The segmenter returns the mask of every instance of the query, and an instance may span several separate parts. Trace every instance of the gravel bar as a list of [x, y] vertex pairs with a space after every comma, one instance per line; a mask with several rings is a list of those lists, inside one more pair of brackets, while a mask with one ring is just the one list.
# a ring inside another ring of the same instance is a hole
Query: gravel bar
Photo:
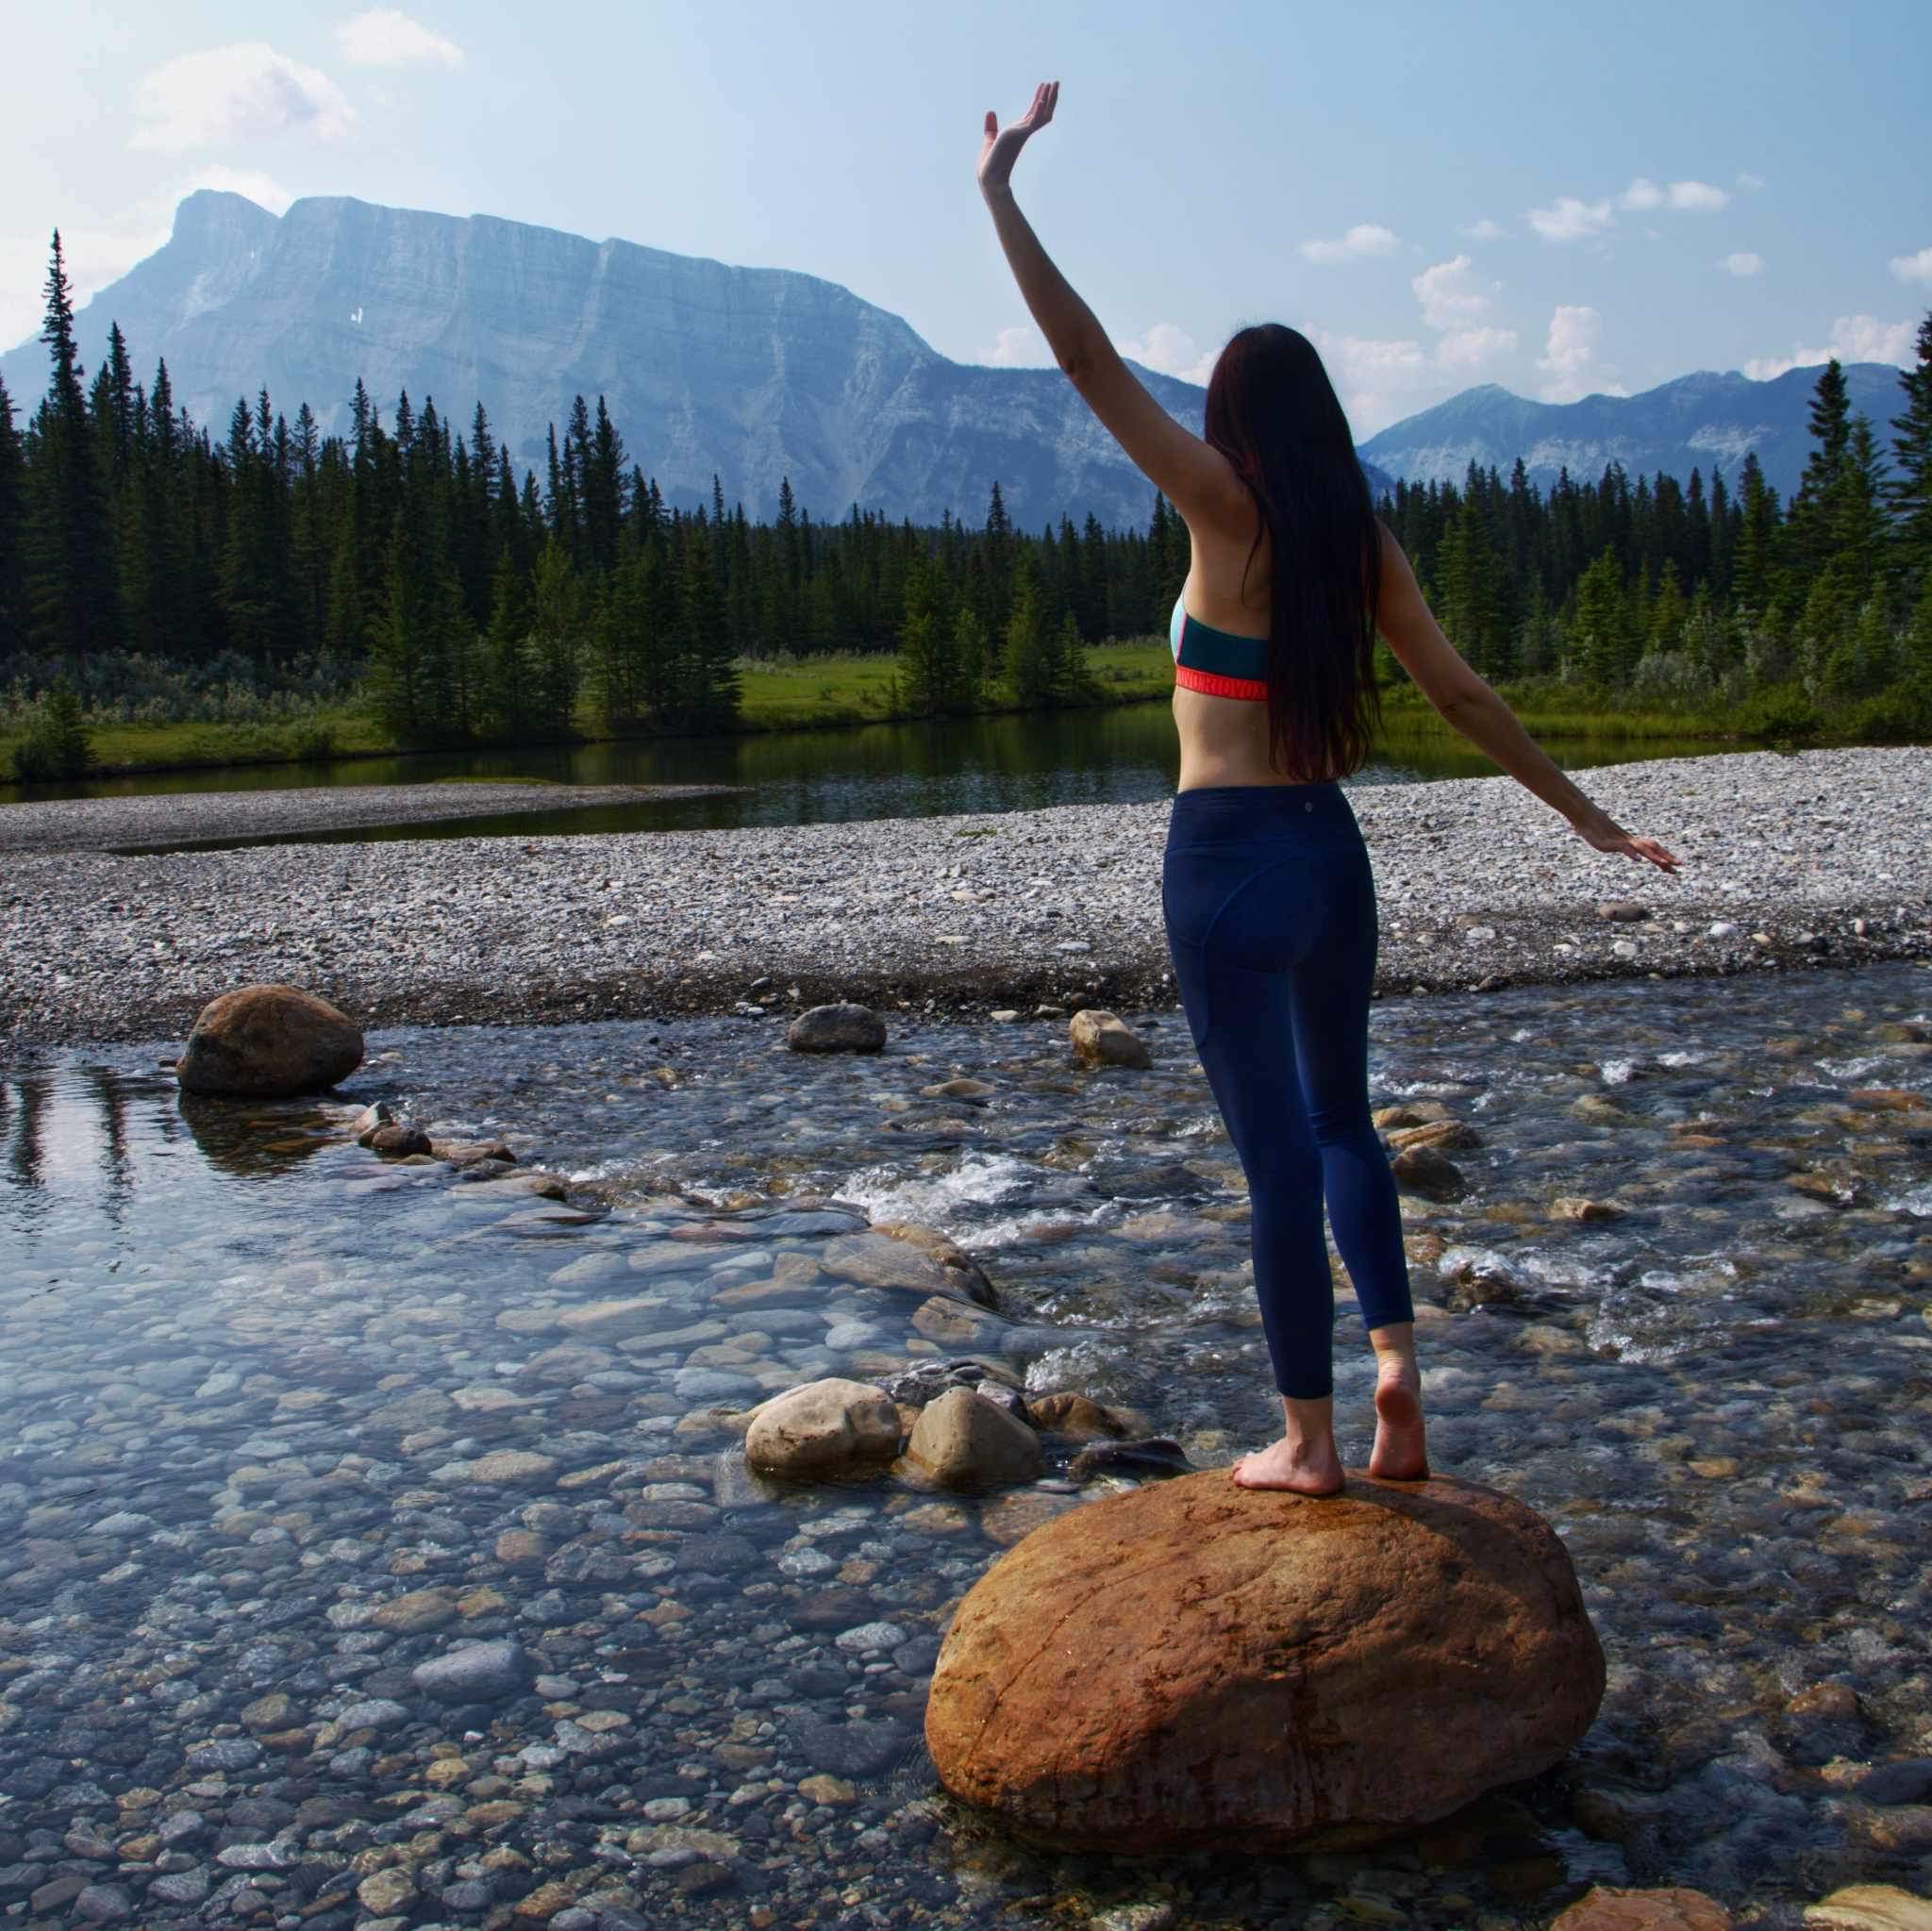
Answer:
[[0, 806], [0, 854], [62, 851], [153, 850], [245, 839], [262, 839], [523, 813], [539, 813], [713, 794], [743, 789], [732, 785], [577, 786], [547, 783], [467, 781], [147, 794], [26, 802]]
[[[1169, 804], [1158, 803], [722, 830], [275, 846], [132, 857], [88, 851], [9, 855], [0, 872], [0, 1034], [17, 1044], [182, 1037], [203, 1002], [237, 985], [280, 979], [321, 992], [367, 1024], [554, 1022], [706, 1012], [783, 1013], [828, 998], [975, 1013], [1044, 1005], [1174, 1006], [1158, 888]], [[1379, 990], [1401, 993], [1932, 956], [1932, 748], [1857, 749], [1655, 760], [1591, 770], [1590, 792], [1627, 828], [1661, 839], [1683, 862], [1675, 876], [1591, 850], [1545, 807], [1505, 777], [1360, 788], [1350, 794], [1374, 857], [1383, 924]]]

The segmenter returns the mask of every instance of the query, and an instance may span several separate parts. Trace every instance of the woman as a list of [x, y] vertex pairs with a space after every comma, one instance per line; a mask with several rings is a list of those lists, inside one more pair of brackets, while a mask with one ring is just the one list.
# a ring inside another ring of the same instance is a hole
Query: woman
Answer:
[[1372, 652], [1378, 630], [1416, 685], [1446, 720], [1598, 849], [1673, 871], [1677, 861], [1656, 841], [1625, 834], [1541, 752], [1500, 699], [1456, 654], [1430, 615], [1398, 543], [1375, 516], [1344, 415], [1312, 345], [1276, 325], [1240, 331], [1224, 350], [1208, 385], [1204, 441], [1173, 421], [1121, 359], [1095, 318], [1049, 260], [1013, 199], [1009, 175], [1024, 141], [1053, 118], [1058, 83], [1041, 85], [1025, 116], [1003, 130], [989, 111], [977, 175], [1010, 269], [1058, 364], [1124, 450], [1187, 522], [1192, 562], [1171, 623], [1181, 765], [1164, 860], [1162, 909], [1189, 1028], [1250, 1185], [1256, 1288], [1286, 1424], [1282, 1440], [1234, 1466], [1237, 1484], [1324, 1496], [1344, 1485], [1332, 1428], [1332, 1291], [1323, 1228], [1324, 1200], [1378, 1362], [1372, 1476], [1416, 1481], [1428, 1473], [1405, 1251], [1393, 1179], [1367, 1106], [1367, 1023], [1378, 934], [1372, 872], [1358, 827], [1339, 782], [1366, 757], [1377, 713]]

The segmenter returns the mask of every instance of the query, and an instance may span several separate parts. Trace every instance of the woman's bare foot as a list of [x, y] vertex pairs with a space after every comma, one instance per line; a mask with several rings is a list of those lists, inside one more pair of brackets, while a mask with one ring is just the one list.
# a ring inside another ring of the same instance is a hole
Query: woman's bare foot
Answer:
[[1423, 1480], [1429, 1474], [1421, 1399], [1421, 1380], [1411, 1346], [1384, 1346], [1377, 1341], [1377, 1384], [1374, 1400], [1378, 1423], [1368, 1472], [1374, 1477], [1394, 1480]]
[[1283, 1398], [1285, 1431], [1283, 1439], [1263, 1451], [1241, 1458], [1231, 1472], [1231, 1480], [1244, 1488], [1290, 1491], [1314, 1497], [1334, 1495], [1341, 1490], [1345, 1478], [1333, 1439], [1332, 1399], [1292, 1401]]

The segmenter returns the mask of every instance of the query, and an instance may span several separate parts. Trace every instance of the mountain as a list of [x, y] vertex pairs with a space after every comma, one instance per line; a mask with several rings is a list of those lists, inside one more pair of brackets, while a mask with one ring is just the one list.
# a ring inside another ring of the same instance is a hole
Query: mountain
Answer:
[[[267, 386], [274, 405], [290, 416], [307, 399], [325, 433], [344, 433], [358, 375], [388, 422], [402, 390], [419, 411], [429, 398], [463, 432], [479, 397], [518, 468], [544, 473], [547, 425], [564, 427], [574, 393], [604, 397], [631, 458], [676, 504], [709, 502], [713, 473], [752, 515], [772, 515], [783, 475], [815, 518], [841, 518], [852, 504], [934, 524], [946, 509], [976, 525], [997, 478], [1013, 521], [1027, 528], [1091, 511], [1108, 526], [1145, 524], [1154, 494], [1058, 372], [958, 365], [935, 352], [902, 320], [832, 283], [799, 273], [744, 268], [480, 216], [459, 219], [331, 197], [297, 200], [280, 219], [235, 193], [201, 191], [180, 203], [170, 241], [87, 304], [75, 325], [90, 374], [117, 319], [142, 381], [165, 357], [177, 403], [219, 438], [237, 400]], [[47, 386], [45, 349], [34, 339], [0, 358], [8, 390], [25, 412]], [[1143, 369], [1139, 372], [1165, 408], [1198, 431], [1205, 391]]]
[[[1769, 481], [1786, 499], [1796, 488], [1811, 446], [1807, 421], [1819, 369], [1797, 368], [1769, 381], [1755, 381], [1737, 372], [1690, 374], [1632, 397], [1593, 395], [1570, 404], [1526, 401], [1493, 384], [1474, 388], [1384, 429], [1362, 445], [1363, 458], [1409, 482], [1461, 482], [1471, 462], [1507, 474], [1520, 455], [1532, 483], [1546, 490], [1565, 465], [1574, 480], [1594, 480], [1613, 459], [1633, 477], [1663, 472], [1687, 480], [1693, 466], [1703, 470], [1707, 482], [1717, 469], [1732, 486], [1746, 454], [1755, 451]], [[1904, 408], [1897, 369], [1886, 364], [1856, 363], [1843, 366], [1852, 409], [1869, 415], [1882, 449], [1889, 449], [1890, 418]]]

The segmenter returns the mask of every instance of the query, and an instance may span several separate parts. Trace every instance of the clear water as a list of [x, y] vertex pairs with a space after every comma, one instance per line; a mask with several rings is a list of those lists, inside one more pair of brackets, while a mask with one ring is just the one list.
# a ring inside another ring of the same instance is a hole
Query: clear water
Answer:
[[[380, 1034], [344, 1098], [384, 1099], [452, 1136], [497, 1136], [573, 1184], [568, 1202], [504, 1195], [435, 1163], [383, 1163], [343, 1139], [341, 1107], [186, 1105], [148, 1053], [117, 1048], [16, 1058], [0, 1075], [0, 1909], [67, 1872], [123, 1892], [134, 1923], [358, 1923], [355, 1886], [386, 1862], [408, 1874], [407, 1923], [473, 1924], [545, 1884], [649, 1923], [1060, 1925], [1118, 1903], [1168, 1902], [1179, 1925], [1542, 1924], [1589, 1881], [1694, 1884], [1774, 1923], [1840, 1882], [1924, 1883], [1924, 1812], [1858, 1797], [1863, 1765], [1932, 1754], [1924, 1519], [1932, 1495], [1932, 1139], [1925, 1113], [1851, 1103], [1852, 1088], [1932, 1086], [1932, 973], [1898, 964], [1859, 971], [1386, 1001], [1375, 1009], [1375, 1098], [1436, 1097], [1478, 1131], [1459, 1205], [1407, 1204], [1438, 1465], [1520, 1494], [1565, 1536], [1611, 1663], [1603, 1715], [1572, 1763], [1427, 1831], [1352, 1856], [1131, 1862], [1028, 1853], [939, 1794], [918, 1740], [925, 1677], [952, 1606], [1006, 1544], [1074, 1499], [1060, 1463], [1031, 1490], [940, 1498], [891, 1481], [786, 1490], [748, 1474], [724, 1410], [827, 1372], [879, 1376], [932, 1357], [974, 1352], [1025, 1383], [1126, 1404], [1208, 1465], [1267, 1437], [1270, 1404], [1248, 1274], [1245, 1192], [1176, 1014], [1144, 1014], [1153, 1071], [1074, 1071], [1059, 1026], [900, 1024], [879, 1058], [806, 1058], [758, 1020]], [[937, 1224], [985, 1266], [999, 1313], [872, 1281], [889, 1244], [865, 1217]], [[502, 1634], [525, 1643], [544, 1674], [520, 1696], [448, 1711], [411, 1688], [409, 1671], [457, 1640]], [[1339, 1390], [1352, 1460], [1366, 1451], [1369, 1361], [1345, 1294], [1338, 1309]], [[997, 1089], [983, 1106], [920, 1093], [959, 1072]], [[1562, 1194], [1613, 1201], [1616, 1220], [1553, 1221]]]

